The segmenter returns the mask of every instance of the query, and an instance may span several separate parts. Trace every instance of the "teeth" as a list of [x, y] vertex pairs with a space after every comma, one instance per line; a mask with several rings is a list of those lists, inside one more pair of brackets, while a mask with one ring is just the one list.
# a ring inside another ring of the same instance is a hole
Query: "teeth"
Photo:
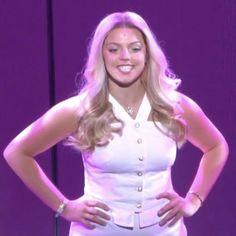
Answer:
[[126, 66], [120, 66], [118, 67], [121, 72], [130, 72], [131, 71], [133, 67], [128, 65], [124, 65]]

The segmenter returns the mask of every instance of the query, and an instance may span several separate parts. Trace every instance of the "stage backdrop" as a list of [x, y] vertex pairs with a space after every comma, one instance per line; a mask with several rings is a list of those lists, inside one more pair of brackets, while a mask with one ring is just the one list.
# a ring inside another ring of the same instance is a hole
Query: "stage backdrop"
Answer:
[[[98, 22], [107, 14], [117, 11], [134, 11], [142, 15], [147, 21], [155, 33], [170, 62], [171, 67], [182, 80], [181, 91], [196, 100], [206, 113], [223, 133], [230, 145], [230, 157], [222, 175], [203, 206], [195, 216], [185, 220], [190, 236], [229, 236], [236, 235], [235, 218], [236, 206], [235, 202], [236, 194], [235, 174], [236, 164], [234, 159], [236, 142], [235, 134], [236, 66], [236, 4], [234, 0], [187, 1], [169, 0], [125, 0], [113, 1], [109, 0], [63, 1], [53, 1], [53, 7], [56, 85], [56, 102], [60, 101], [69, 97], [76, 92], [75, 79], [77, 73], [81, 72], [86, 58], [87, 46], [90, 36]], [[7, 144], [21, 129], [41, 115], [49, 108], [49, 94], [46, 5], [46, 1], [6, 1], [0, 0], [0, 105], [1, 109], [0, 116], [0, 150], [2, 151]], [[10, 169], [2, 158], [0, 164], [0, 235], [13, 236], [33, 236], [53, 235], [53, 212], [44, 205], [27, 189]], [[83, 170], [79, 154], [59, 144], [58, 149], [58, 157], [59, 187], [64, 194], [70, 198], [75, 198], [81, 196], [83, 189]], [[194, 148], [190, 144], [186, 144], [179, 152], [176, 164], [173, 169], [173, 181], [176, 189], [181, 195], [185, 194], [193, 178], [201, 153]], [[45, 171], [51, 177], [51, 161], [50, 152], [46, 152], [37, 158]], [[68, 235], [69, 223], [61, 219], [60, 230], [62, 236]]]

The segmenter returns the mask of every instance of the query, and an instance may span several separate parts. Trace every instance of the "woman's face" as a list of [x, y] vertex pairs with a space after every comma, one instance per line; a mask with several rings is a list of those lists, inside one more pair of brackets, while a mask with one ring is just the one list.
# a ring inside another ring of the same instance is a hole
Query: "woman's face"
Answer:
[[134, 28], [121, 27], [112, 29], [105, 40], [103, 47], [103, 57], [108, 76], [109, 79], [116, 84], [121, 87], [127, 87], [133, 84], [138, 81], [144, 71], [146, 58], [146, 46], [142, 35], [140, 31]]

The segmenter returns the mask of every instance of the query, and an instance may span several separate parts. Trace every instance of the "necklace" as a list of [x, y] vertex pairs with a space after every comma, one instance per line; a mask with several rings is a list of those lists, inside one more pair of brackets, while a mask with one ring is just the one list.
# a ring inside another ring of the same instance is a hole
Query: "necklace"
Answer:
[[128, 114], [132, 117], [134, 112], [133, 108], [129, 106], [128, 105], [126, 110]]

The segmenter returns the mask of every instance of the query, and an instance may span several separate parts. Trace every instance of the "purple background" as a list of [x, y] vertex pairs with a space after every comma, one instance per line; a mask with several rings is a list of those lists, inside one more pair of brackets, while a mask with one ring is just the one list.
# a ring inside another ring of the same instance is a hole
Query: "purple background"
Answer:
[[[85, 61], [88, 41], [96, 25], [105, 15], [115, 11], [131, 10], [141, 14], [147, 21], [157, 36], [170, 62], [171, 67], [183, 81], [181, 91], [197, 101], [209, 117], [224, 134], [230, 146], [230, 157], [222, 175], [200, 211], [193, 217], [185, 220], [190, 236], [229, 236], [236, 235], [236, 203], [236, 190], [235, 177], [236, 165], [233, 159], [236, 154], [235, 149], [236, 144], [235, 131], [236, 112], [235, 108], [236, 94], [236, 4], [234, 0], [183, 1], [171, 0], [128, 0], [111, 1], [111, 0], [62, 1], [56, 0], [53, 5], [55, 48], [56, 100], [60, 101], [72, 95], [75, 91], [75, 74], [81, 71]], [[46, 1], [12, 1], [0, 0], [0, 110], [0, 148], [1, 152], [14, 136], [27, 125], [41, 115], [49, 108], [46, 14]], [[53, 235], [53, 212], [40, 202], [21, 182], [2, 159], [0, 163], [0, 235], [13, 236], [33, 236]], [[59, 144], [59, 187], [69, 197], [74, 198], [81, 195], [83, 187], [83, 173], [80, 156], [73, 151]], [[200, 154], [198, 150], [187, 144], [178, 154], [178, 158], [173, 169], [173, 180], [176, 190], [181, 194], [185, 194], [195, 173]], [[46, 152], [38, 158], [40, 164], [51, 177], [51, 162], [50, 153]], [[60, 230], [62, 236], [68, 235], [69, 222], [62, 220]]]

